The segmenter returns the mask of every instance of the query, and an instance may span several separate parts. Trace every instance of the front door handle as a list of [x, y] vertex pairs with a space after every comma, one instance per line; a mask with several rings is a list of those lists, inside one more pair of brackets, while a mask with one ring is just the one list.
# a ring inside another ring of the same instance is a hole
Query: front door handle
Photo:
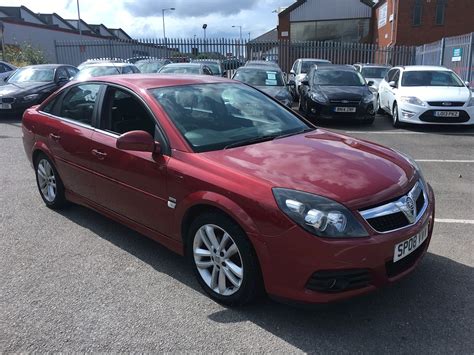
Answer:
[[107, 153], [100, 151], [96, 149], [93, 149], [92, 152], [92, 154], [98, 158], [100, 160], [104, 160], [106, 158], [107, 154]]
[[57, 142], [61, 139], [61, 136], [58, 135], [53, 133], [50, 133], [49, 136], [50, 139]]

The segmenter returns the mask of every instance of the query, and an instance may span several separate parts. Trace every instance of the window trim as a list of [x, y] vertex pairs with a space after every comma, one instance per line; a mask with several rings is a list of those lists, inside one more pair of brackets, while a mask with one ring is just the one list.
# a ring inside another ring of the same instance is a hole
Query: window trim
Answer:
[[[412, 21], [412, 25], [413, 27], [422, 26], [423, 24], [423, 4], [422, 0], [415, 0], [415, 2], [413, 6]], [[416, 10], [419, 9], [419, 23], [417, 23], [415, 22], [416, 16]]]
[[[435, 25], [438, 26], [444, 26], [445, 24], [445, 16], [447, 4], [445, 0], [438, 0], [436, 1], [435, 10]], [[439, 24], [438, 20], [438, 12], [440, 8], [441, 10], [441, 20]]]

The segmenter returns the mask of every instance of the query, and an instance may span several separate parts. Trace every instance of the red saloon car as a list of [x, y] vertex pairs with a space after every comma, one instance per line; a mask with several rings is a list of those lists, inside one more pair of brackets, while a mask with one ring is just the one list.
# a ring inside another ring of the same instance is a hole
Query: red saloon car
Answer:
[[308, 303], [322, 303], [344, 299], [369, 292], [403, 277], [414, 269], [428, 248], [433, 228], [435, 200], [432, 189], [413, 160], [388, 148], [317, 128], [290, 110], [263, 93], [242, 83], [211, 76], [134, 75], [112, 76], [70, 83], [38, 106], [30, 108], [23, 116], [24, 148], [34, 168], [40, 194], [46, 205], [54, 209], [62, 207], [68, 201], [87, 206], [136, 230], [189, 259], [200, 284], [210, 297], [229, 306], [248, 303], [264, 292], [277, 298]]

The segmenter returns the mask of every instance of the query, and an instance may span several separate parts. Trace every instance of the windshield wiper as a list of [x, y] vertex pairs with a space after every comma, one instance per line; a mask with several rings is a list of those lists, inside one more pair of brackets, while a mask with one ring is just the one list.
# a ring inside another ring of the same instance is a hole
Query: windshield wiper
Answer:
[[224, 147], [224, 149], [228, 149], [246, 145], [263, 142], [268, 141], [275, 139], [279, 135], [270, 135], [268, 136], [258, 137], [250, 139], [235, 142], [228, 145]]
[[284, 134], [275, 136], [276, 137], [272, 139], [278, 139], [287, 137], [312, 131], [315, 129], [313, 128], [309, 128], [309, 127], [298, 131]]

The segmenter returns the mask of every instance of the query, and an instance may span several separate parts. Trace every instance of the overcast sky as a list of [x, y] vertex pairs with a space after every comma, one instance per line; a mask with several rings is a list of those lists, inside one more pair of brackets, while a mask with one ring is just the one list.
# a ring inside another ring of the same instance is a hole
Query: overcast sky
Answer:
[[[277, 23], [277, 14], [271, 12], [279, 7], [290, 5], [295, 0], [80, 0], [81, 19], [92, 24], [103, 23], [106, 27], [116, 28], [121, 27], [130, 35], [135, 38], [162, 37], [162, 8], [176, 7], [175, 11], [167, 11], [165, 16], [166, 24], [166, 34], [168, 38], [181, 37], [191, 38], [194, 34], [199, 37], [203, 36], [202, 24], [208, 23], [207, 37], [239, 37], [239, 28], [232, 28], [232, 25], [242, 25], [243, 37], [248, 37], [248, 31], [253, 38], [275, 27]], [[45, 1], [31, 0], [1, 0], [1, 6], [17, 6], [24, 5], [34, 12], [50, 13], [55, 12], [64, 18], [77, 18], [76, 0], [49, 0]]]

